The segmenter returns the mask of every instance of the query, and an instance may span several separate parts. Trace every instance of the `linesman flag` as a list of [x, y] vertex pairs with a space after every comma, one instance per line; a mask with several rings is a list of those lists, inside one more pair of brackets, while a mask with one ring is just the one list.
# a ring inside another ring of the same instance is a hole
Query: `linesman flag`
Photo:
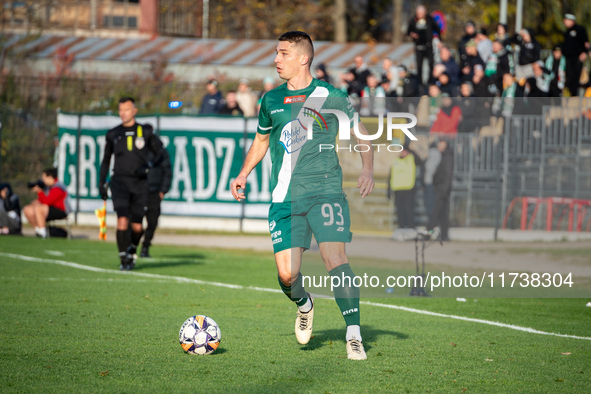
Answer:
[[107, 235], [106, 213], [106, 201], [104, 201], [104, 204], [102, 208], [94, 210], [100, 225], [99, 236], [100, 241], [101, 240], [106, 241]]

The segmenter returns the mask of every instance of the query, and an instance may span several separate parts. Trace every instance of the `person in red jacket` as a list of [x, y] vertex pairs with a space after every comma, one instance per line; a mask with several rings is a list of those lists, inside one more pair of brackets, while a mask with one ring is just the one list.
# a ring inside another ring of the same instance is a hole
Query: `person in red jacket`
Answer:
[[441, 107], [436, 119], [431, 128], [432, 133], [452, 134], [455, 135], [458, 131], [458, 125], [462, 116], [462, 112], [459, 106], [455, 105], [452, 98], [443, 92], [441, 102]]
[[57, 180], [57, 170], [54, 168], [44, 170], [40, 181], [31, 186], [32, 191], [37, 193], [38, 198], [28, 205], [24, 207], [23, 211], [29, 223], [35, 227], [36, 235], [43, 238], [47, 236], [45, 225], [47, 221], [65, 219], [70, 211], [68, 196], [67, 188]]

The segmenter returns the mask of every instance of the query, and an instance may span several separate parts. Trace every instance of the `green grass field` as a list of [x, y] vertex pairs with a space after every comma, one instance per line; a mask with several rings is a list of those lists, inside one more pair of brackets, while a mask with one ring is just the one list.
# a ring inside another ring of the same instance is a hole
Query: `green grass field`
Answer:
[[[154, 260], [141, 260], [133, 273], [96, 272], [50, 263], [57, 260], [106, 269], [118, 269], [114, 244], [91, 241], [40, 240], [31, 238], [0, 238], [0, 393], [27, 392], [112, 392], [329, 393], [380, 392], [425, 393], [591, 392], [591, 340], [536, 334], [492, 325], [362, 304], [362, 333], [369, 360], [357, 363], [346, 359], [343, 320], [333, 299], [317, 299], [314, 337], [306, 347], [297, 344], [294, 333], [295, 307], [281, 294], [247, 287], [278, 289], [272, 253], [156, 246], [152, 250]], [[584, 299], [478, 299], [459, 304], [454, 298], [381, 298], [372, 301], [442, 313], [511, 324], [554, 333], [591, 337], [591, 310]], [[178, 330], [187, 317], [197, 314], [212, 316], [221, 327], [222, 339], [219, 349], [210, 356], [185, 355], [178, 343]], [[170, 276], [239, 285], [244, 288], [231, 288], [177, 281]], [[136, 274], [158, 274], [162, 277], [140, 276]], [[22, 256], [37, 257], [32, 262]]]

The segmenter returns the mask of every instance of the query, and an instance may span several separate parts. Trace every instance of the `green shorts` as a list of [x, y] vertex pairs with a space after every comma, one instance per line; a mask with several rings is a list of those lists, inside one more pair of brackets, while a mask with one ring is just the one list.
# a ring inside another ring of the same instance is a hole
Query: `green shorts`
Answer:
[[318, 196], [304, 200], [271, 204], [269, 212], [269, 227], [272, 239], [274, 253], [295, 247], [301, 247], [306, 250], [310, 248], [313, 234], [318, 243], [327, 242], [351, 242], [352, 236], [350, 229], [350, 213], [345, 193], [339, 194]]

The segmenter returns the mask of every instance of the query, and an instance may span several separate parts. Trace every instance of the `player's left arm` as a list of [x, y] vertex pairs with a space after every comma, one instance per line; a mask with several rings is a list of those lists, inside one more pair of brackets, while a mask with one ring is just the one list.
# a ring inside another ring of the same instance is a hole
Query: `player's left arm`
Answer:
[[[371, 193], [375, 185], [373, 177], [373, 168], [374, 156], [371, 141], [362, 140], [354, 133], [354, 129], [351, 127], [350, 133], [355, 137], [357, 145], [361, 147], [359, 148], [362, 162], [362, 172], [358, 178], [357, 189], [358, 187], [362, 198], [363, 198]], [[358, 127], [360, 134], [367, 135], [369, 134], [363, 124], [359, 122]], [[364, 144], [368, 148], [362, 147]]]

